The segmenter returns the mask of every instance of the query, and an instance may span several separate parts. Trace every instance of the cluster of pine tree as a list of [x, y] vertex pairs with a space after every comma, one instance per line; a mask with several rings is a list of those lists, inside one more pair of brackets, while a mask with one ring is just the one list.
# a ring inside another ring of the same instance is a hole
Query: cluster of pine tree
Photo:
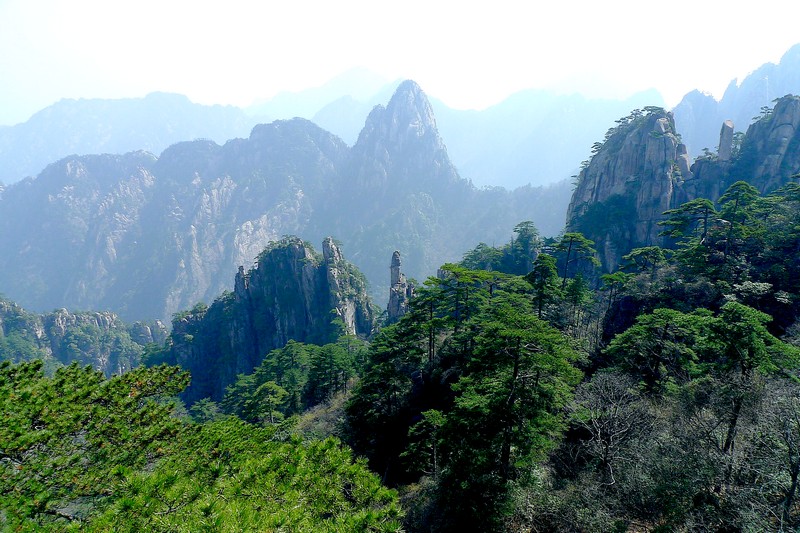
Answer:
[[203, 423], [193, 422], [181, 413], [175, 397], [187, 384], [190, 376], [176, 367], [144, 367], [107, 379], [97, 371], [75, 364], [57, 369], [51, 377], [43, 373], [41, 360], [12, 365], [8, 360], [0, 364], [0, 530], [14, 531], [399, 531], [401, 514], [396, 494], [389, 490], [336, 439], [303, 440], [277, 425], [252, 425], [231, 416]]
[[[186, 408], [176, 398], [190, 377], [177, 367], [149, 366], [110, 378], [77, 364], [45, 371], [40, 359], [0, 365], [0, 525], [7, 530], [239, 531], [246, 530], [343, 531], [780, 531], [800, 527], [800, 385], [796, 371], [800, 365], [800, 277], [800, 185], [790, 184], [766, 196], [738, 181], [716, 203], [699, 198], [666, 213], [663, 227], [673, 246], [635, 248], [616, 272], [599, 275], [592, 242], [578, 232], [542, 240], [531, 222], [520, 223], [510, 244], [497, 248], [482, 244], [417, 288], [408, 313], [367, 342], [346, 336], [322, 346], [292, 342], [267, 354], [252, 373], [238, 377], [218, 403], [203, 399]], [[3, 341], [6, 348], [25, 340], [21, 330]]]
[[800, 348], [796, 318], [800, 309], [800, 187], [792, 183], [766, 196], [744, 182], [737, 182], [715, 203], [701, 198], [665, 213], [664, 234], [673, 240], [670, 248], [649, 247], [632, 250], [618, 271], [600, 276], [594, 271], [592, 241], [571, 232], [551, 241], [537, 238], [534, 228], [522, 223], [513, 242], [498, 249], [479, 244], [460, 265], [445, 265], [438, 277], [427, 281], [400, 322], [383, 330], [372, 344], [366, 370], [346, 409], [349, 442], [389, 484], [401, 487], [409, 531], [502, 531], [786, 531], [800, 526], [797, 489], [800, 472]]

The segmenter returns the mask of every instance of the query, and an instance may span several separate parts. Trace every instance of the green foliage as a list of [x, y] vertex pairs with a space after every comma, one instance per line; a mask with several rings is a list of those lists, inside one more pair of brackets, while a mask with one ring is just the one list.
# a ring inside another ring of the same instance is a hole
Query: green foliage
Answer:
[[0, 366], [0, 412], [2, 416], [0, 427], [0, 485], [0, 508], [5, 511], [5, 521], [10, 527], [45, 528], [63, 519], [78, 523], [108, 505], [117, 487], [116, 473], [119, 467], [142, 468], [165, 454], [182, 428], [180, 422], [171, 416], [171, 406], [154, 401], [159, 397], [176, 393], [188, 383], [188, 375], [173, 367], [140, 369], [106, 380], [101, 373], [73, 364], [58, 370], [52, 378], [43, 376], [41, 361], [12, 366], [6, 362]]
[[273, 423], [286, 417], [299, 414], [316, 405], [331, 399], [336, 393], [347, 390], [348, 383], [362, 369], [365, 349], [365, 342], [351, 336], [342, 336], [338, 342], [319, 346], [290, 341], [282, 348], [271, 351], [253, 373], [239, 375], [234, 383], [227, 387], [222, 406], [226, 413], [235, 415], [251, 423]]
[[276, 440], [274, 430], [253, 427], [232, 418], [202, 427], [182, 440], [179, 452], [160, 462], [153, 471], [125, 472], [122, 477], [119, 497], [114, 505], [92, 523], [93, 529], [115, 531], [370, 531], [399, 531], [401, 514], [395, 494], [381, 486], [377, 478], [368, 472], [362, 463], [354, 462], [350, 452], [333, 439], [304, 443], [295, 438], [284, 442]]
[[593, 202], [576, 210], [576, 216], [569, 223], [570, 228], [592, 240], [600, 242], [610, 234], [622, 239], [635, 232], [637, 223], [636, 194], [629, 192], [625, 194], [610, 195], [604, 202]]
[[477, 270], [496, 271], [508, 274], [519, 275], [527, 274], [532, 268], [535, 260], [542, 246], [542, 241], [534, 224], [530, 221], [523, 221], [516, 225], [514, 229], [515, 237], [506, 245], [499, 247], [491, 247], [481, 242], [476, 248], [464, 254], [460, 266], [470, 270]]
[[703, 311], [687, 314], [668, 309], [656, 309], [653, 313], [640, 315], [637, 319], [635, 325], [615, 337], [605, 350], [612, 364], [625, 370], [642, 382], [646, 390], [665, 390], [674, 384], [685, 384], [699, 373], [698, 342], [707, 337], [711, 319], [708, 313]]
[[[0, 522], [4, 530], [41, 531], [87, 530], [92, 531], [227, 531], [268, 530], [345, 531], [399, 531], [402, 516], [395, 493], [382, 487], [377, 477], [369, 473], [362, 462], [354, 461], [348, 449], [332, 439], [303, 443], [298, 438], [278, 436], [275, 429], [261, 429], [232, 418], [221, 419], [212, 402], [194, 404], [194, 415], [218, 421], [193, 425], [175, 416], [174, 403], [166, 400], [188, 384], [188, 374], [175, 367], [142, 368], [107, 379], [96, 371], [73, 364], [48, 377], [43, 374], [41, 361], [17, 364], [0, 363]], [[280, 396], [279, 388], [270, 381], [258, 392], [267, 404], [266, 416], [270, 415], [269, 400]]]
[[555, 245], [554, 250], [559, 253], [561, 257], [560, 261], [563, 265], [561, 290], [566, 288], [571, 264], [584, 261], [596, 268], [600, 263], [596, 256], [596, 252], [593, 241], [587, 238], [583, 234], [576, 232], [568, 232], [563, 234]]
[[672, 252], [670, 250], [655, 246], [635, 248], [621, 258], [626, 262], [621, 268], [625, 270], [644, 271], [650, 271], [653, 275], [658, 268], [666, 263]]
[[[426, 520], [440, 530], [493, 530], [502, 521], [510, 484], [530, 465], [542, 460], [562, 429], [563, 408], [580, 375], [573, 365], [577, 356], [562, 334], [538, 318], [530, 283], [522, 278], [475, 271], [454, 265], [444, 265], [442, 278], [428, 280], [411, 303], [411, 311], [396, 324], [383, 330], [371, 345], [369, 365], [346, 410], [350, 442], [370, 459], [370, 465], [394, 483], [414, 481], [421, 475], [432, 476], [435, 481], [428, 504], [434, 506]], [[544, 287], [554, 284], [552, 259], [541, 259]]]
[[562, 429], [562, 408], [570, 398], [572, 389], [580, 378], [580, 373], [571, 365], [578, 357], [561, 334], [538, 319], [523, 298], [500, 295], [487, 310], [476, 331], [474, 356], [468, 362], [465, 374], [453, 387], [456, 396], [453, 408], [446, 416], [443, 444], [444, 452], [442, 479], [440, 485], [440, 505], [448, 517], [448, 528], [456, 530], [472, 527], [482, 530], [495, 530], [507, 497], [508, 483], [527, 467], [543, 459]]
[[548, 254], [542, 253], [535, 260], [531, 272], [526, 275], [525, 279], [530, 283], [533, 288], [532, 298], [537, 311], [537, 317], [541, 320], [544, 316], [544, 312], [548, 304], [558, 301], [561, 293], [557, 268], [556, 259], [552, 256]]

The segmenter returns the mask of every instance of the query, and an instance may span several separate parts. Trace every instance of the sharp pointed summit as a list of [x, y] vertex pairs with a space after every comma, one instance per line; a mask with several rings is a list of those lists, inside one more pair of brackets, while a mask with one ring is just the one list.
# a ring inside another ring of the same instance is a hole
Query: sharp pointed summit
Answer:
[[407, 80], [401, 83], [386, 106], [379, 105], [373, 108], [353, 149], [353, 160], [357, 162], [353, 172], [359, 187], [371, 188], [387, 186], [388, 177], [392, 177], [392, 185], [410, 186], [430, 193], [446, 184], [461, 180], [447, 153], [446, 147], [439, 134], [431, 105], [427, 97], [416, 82]]
[[[396, 151], [402, 152], [405, 147], [423, 139], [434, 144], [444, 151], [444, 145], [439, 135], [432, 107], [427, 97], [417, 83], [411, 80], [406, 80], [399, 85], [386, 107], [377, 105], [370, 114], [363, 132], [359, 139], [359, 143], [369, 140], [371, 134], [378, 133], [382, 136], [384, 141], [393, 146]], [[369, 128], [369, 126], [379, 126], [375, 129]]]

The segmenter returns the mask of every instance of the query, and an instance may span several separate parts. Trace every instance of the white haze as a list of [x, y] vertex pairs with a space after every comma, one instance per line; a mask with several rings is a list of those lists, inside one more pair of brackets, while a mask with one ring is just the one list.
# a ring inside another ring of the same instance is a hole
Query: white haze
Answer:
[[695, 87], [720, 97], [731, 78], [741, 78], [765, 62], [776, 62], [800, 37], [796, 30], [800, 3], [778, 1], [736, 3], [677, 0], [672, 2], [613, 1], [493, 2], [407, 0], [399, 3], [370, 0], [216, 1], [138, 0], [134, 2], [99, 0], [0, 0], [0, 125], [25, 121], [31, 114], [63, 98], [104, 98], [139, 97], [154, 91], [181, 92], [197, 103], [247, 105], [287, 92], [317, 86], [353, 67], [364, 67], [388, 79], [412, 78], [429, 94], [453, 107], [482, 109], [524, 88], [547, 88], [593, 96], [620, 98], [655, 87], [670, 107]]

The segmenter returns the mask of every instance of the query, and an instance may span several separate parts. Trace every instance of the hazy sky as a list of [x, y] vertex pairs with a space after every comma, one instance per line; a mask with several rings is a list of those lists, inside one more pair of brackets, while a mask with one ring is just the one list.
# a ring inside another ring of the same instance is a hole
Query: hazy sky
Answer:
[[776, 62], [799, 38], [800, 3], [795, 1], [723, 2], [703, 0], [638, 1], [554, 0], [550, 8], [533, 1], [355, 0], [206, 1], [148, 0], [0, 0], [0, 124], [14, 124], [60, 99], [138, 97], [156, 90], [183, 93], [195, 102], [244, 105], [270, 97], [283, 90], [293, 91], [320, 85], [349, 68], [365, 67], [390, 79], [412, 78], [428, 93], [457, 108], [484, 108], [524, 88], [550, 88], [596, 96], [625, 96], [649, 88], [657, 88], [671, 107], [695, 87], [720, 97], [731, 78], [741, 78], [765, 62]]

